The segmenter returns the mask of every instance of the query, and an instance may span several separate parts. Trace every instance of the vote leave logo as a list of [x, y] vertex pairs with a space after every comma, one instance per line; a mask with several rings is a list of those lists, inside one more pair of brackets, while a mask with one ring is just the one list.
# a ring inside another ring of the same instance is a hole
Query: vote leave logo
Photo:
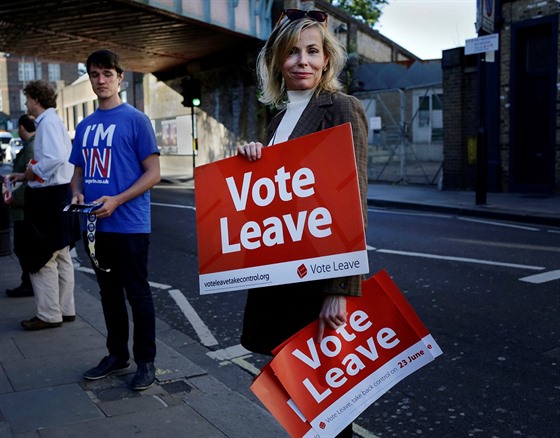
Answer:
[[297, 273], [299, 277], [299, 278], [303, 278], [307, 275], [308, 271], [306, 266], [304, 265], [306, 264], [301, 264], [297, 269]]

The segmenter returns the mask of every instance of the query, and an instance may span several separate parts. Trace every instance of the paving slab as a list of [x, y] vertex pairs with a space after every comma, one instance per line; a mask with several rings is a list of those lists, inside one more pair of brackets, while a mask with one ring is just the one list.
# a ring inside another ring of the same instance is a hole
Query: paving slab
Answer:
[[157, 369], [156, 374], [157, 379], [161, 382], [195, 376], [203, 375], [207, 373], [204, 369], [200, 367], [186, 357], [182, 355], [164, 343], [158, 340], [156, 343], [157, 349], [157, 355], [155, 363]]
[[238, 393], [231, 391], [212, 394], [195, 393], [185, 396], [184, 401], [220, 430], [229, 438], [248, 438], [248, 431], [252, 431], [250, 437], [282, 438], [288, 438], [289, 436], [269, 412], [263, 408], [253, 403]]
[[[0, 307], [2, 310], [2, 318], [0, 318], [0, 330], [7, 335], [24, 331], [20, 324], [22, 320], [26, 320], [32, 318], [36, 313], [35, 297], [30, 297], [12, 298], [8, 297], [4, 294], [4, 290], [0, 290]], [[2, 263], [6, 258], [0, 258], [0, 263]], [[2, 278], [1, 286], [5, 284]]]
[[71, 352], [74, 353], [102, 348], [105, 344], [105, 339], [99, 335], [97, 331], [90, 326], [78, 320], [68, 323], [63, 323], [62, 327], [37, 331], [23, 331], [12, 338], [21, 351], [25, 358], [37, 358], [49, 356], [56, 356]]
[[[57, 427], [48, 428], [40, 431], [39, 438], [87, 438], [92, 437], [115, 438], [174, 438], [181, 437], [204, 438], [227, 438], [227, 436], [211, 424], [188, 405], [183, 404], [171, 407], [163, 407], [149, 411], [117, 416]], [[260, 435], [262, 437], [268, 437], [268, 435]], [[250, 438], [246, 434], [244, 438]], [[259, 435], [251, 435], [255, 437]]]
[[56, 386], [71, 383], [79, 383], [83, 378], [83, 373], [87, 368], [87, 363], [93, 364], [91, 351], [71, 352], [64, 354], [59, 354], [52, 356], [38, 356], [26, 359], [3, 362], [4, 369], [15, 391], [23, 391], [35, 388], [42, 388], [52, 386]]
[[100, 401], [97, 405], [100, 410], [108, 417], [112, 417], [129, 414], [152, 411], [166, 406], [162, 399], [156, 396], [146, 396], [140, 395], [127, 398], [110, 401]]
[[88, 396], [78, 384], [63, 385], [4, 394], [0, 394], [0, 409], [14, 434], [34, 431], [41, 428], [51, 427], [62, 424], [75, 423], [102, 417], [104, 416]]
[[[9, 379], [5, 371], [1, 366], [0, 368], [0, 394], [8, 393], [14, 391], [14, 388]], [[3, 436], [0, 432], [0, 437], [4, 437]], [[1, 413], [0, 411], [0, 415], [1, 417]]]
[[10, 360], [14, 360], [23, 359], [24, 357], [20, 350], [17, 347], [12, 337], [7, 336], [3, 336], [0, 340], [0, 362], [4, 362]]

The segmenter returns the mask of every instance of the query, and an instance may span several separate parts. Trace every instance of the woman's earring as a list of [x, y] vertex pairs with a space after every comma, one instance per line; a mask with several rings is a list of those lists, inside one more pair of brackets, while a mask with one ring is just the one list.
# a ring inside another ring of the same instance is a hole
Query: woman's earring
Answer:
[[323, 72], [326, 72], [327, 70], [327, 66], [324, 66], [323, 68]]

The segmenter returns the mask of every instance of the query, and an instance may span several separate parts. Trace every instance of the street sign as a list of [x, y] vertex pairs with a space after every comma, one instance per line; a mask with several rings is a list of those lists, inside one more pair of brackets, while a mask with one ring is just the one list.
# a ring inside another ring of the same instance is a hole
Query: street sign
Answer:
[[465, 40], [465, 55], [469, 55], [488, 52], [497, 51], [499, 48], [499, 34], [493, 34]]
[[481, 30], [490, 34], [494, 32], [496, 17], [496, 0], [477, 0], [477, 12], [476, 29], [479, 34]]

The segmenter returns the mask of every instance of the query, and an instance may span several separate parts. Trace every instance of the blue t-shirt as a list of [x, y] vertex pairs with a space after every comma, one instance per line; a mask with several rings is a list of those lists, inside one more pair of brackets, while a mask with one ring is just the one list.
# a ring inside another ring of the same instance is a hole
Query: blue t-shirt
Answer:
[[[71, 163], [82, 168], [83, 176], [83, 191], [85, 203], [92, 202], [104, 195], [113, 196], [123, 192], [135, 183], [144, 172], [142, 161], [152, 154], [159, 154], [155, 134], [149, 119], [146, 115], [125, 102], [124, 103], [110, 110], [97, 110], [78, 124], [70, 157]], [[147, 233], [151, 232], [150, 211], [150, 191], [147, 192], [117, 207], [111, 216], [97, 221], [97, 230], [104, 232], [133, 233]]]

